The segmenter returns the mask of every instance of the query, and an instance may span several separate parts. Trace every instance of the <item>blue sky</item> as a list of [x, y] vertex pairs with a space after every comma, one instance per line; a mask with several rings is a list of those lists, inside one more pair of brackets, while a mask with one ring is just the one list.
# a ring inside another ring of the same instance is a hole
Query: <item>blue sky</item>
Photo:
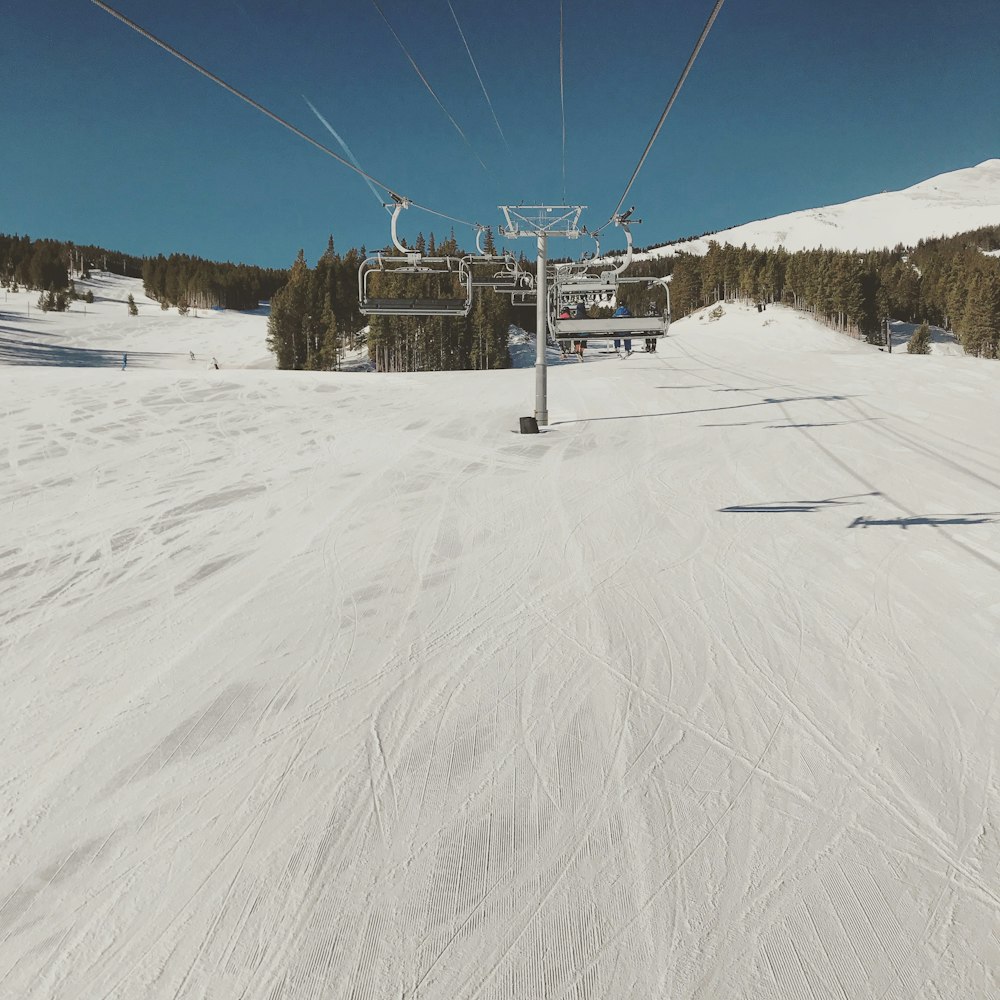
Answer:
[[[138, 254], [186, 252], [212, 258], [287, 267], [301, 246], [313, 262], [332, 232], [339, 249], [388, 242], [388, 219], [363, 180], [140, 37], [87, 0], [35, 0], [4, 11], [0, 36], [0, 230], [96, 243]], [[728, 0], [628, 200], [644, 223], [635, 230], [637, 244], [646, 245], [891, 189], [1000, 155], [1000, 5], [993, 0], [837, 0]], [[510, 147], [501, 140], [445, 0], [379, 0], [386, 15], [490, 172], [483, 169], [417, 77], [370, 0], [170, 0], [120, 0], [112, 5], [322, 142], [339, 148], [304, 102], [305, 94], [345, 139], [365, 169], [407, 196], [455, 217], [496, 226], [498, 204], [564, 201], [559, 83], [559, 0], [452, 1]], [[582, 221], [594, 228], [609, 218], [712, 6], [711, 0], [565, 0], [566, 200], [590, 206]], [[414, 210], [406, 214], [403, 235], [446, 231], [451, 224]], [[570, 254], [585, 247], [556, 243], [552, 252]], [[456, 226], [460, 241], [472, 245], [472, 232]]]

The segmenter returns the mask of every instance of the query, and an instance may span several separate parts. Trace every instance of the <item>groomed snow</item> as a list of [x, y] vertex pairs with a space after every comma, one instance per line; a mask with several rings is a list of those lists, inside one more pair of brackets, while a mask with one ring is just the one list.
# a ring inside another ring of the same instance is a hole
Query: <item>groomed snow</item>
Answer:
[[656, 354], [621, 359], [599, 352], [549, 371], [551, 429], [535, 437], [512, 433], [534, 398], [531, 371], [384, 376], [239, 370], [264, 355], [260, 316], [146, 316], [137, 325], [122, 314], [88, 328], [79, 316], [0, 320], [6, 361], [26, 360], [19, 337], [93, 360], [129, 347], [129, 369], [27, 365], [1, 367], [0, 707], [0, 997], [58, 1000], [198, 997], [321, 1000], [607, 1000], [623, 998], [988, 998], [1000, 992], [1000, 676], [997, 671], [1000, 628], [1000, 365], [964, 358], [879, 353], [778, 307], [679, 321]]
[[838, 250], [867, 250], [902, 245], [911, 246], [924, 239], [954, 234], [1000, 223], [1000, 159], [990, 159], [976, 166], [945, 173], [900, 191], [884, 192], [837, 205], [801, 211], [739, 226], [699, 239], [660, 247], [635, 257], [641, 259], [673, 255], [679, 252], [702, 255], [708, 251], [710, 241], [737, 246], [745, 244], [763, 249], [783, 247], [791, 252], [821, 247]]

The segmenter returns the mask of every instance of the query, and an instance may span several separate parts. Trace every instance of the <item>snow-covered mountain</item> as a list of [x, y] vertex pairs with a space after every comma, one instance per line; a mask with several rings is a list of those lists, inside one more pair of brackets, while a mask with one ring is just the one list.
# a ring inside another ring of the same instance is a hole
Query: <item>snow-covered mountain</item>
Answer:
[[978, 165], [941, 174], [900, 191], [885, 192], [836, 205], [800, 211], [742, 225], [691, 241], [665, 245], [635, 256], [644, 259], [673, 255], [678, 252], [705, 254], [711, 240], [739, 246], [745, 243], [762, 249], [783, 247], [791, 252], [821, 247], [842, 250], [865, 250], [913, 244], [922, 239], [953, 234], [1000, 222], [1000, 159], [990, 159]]

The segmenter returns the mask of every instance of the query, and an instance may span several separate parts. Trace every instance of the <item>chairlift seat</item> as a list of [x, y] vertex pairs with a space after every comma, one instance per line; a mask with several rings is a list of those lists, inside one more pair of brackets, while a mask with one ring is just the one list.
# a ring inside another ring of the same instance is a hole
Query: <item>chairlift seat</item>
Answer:
[[568, 276], [557, 276], [554, 280], [557, 294], [560, 298], [571, 299], [587, 294], [600, 293], [613, 294], [617, 289], [618, 281], [592, 276], [574, 277]]
[[551, 320], [551, 329], [555, 339], [571, 339], [584, 337], [598, 339], [627, 337], [631, 335], [652, 338], [666, 336], [669, 326], [669, 319], [666, 315], [647, 317], [613, 317], [592, 319], [558, 318]]
[[[473, 293], [471, 269], [463, 259], [455, 257], [423, 257], [415, 253], [397, 256], [378, 254], [363, 261], [359, 269], [359, 310], [363, 315], [386, 316], [438, 316], [459, 317], [468, 315], [472, 306]], [[403, 274], [432, 280], [447, 276], [458, 282], [465, 293], [463, 298], [441, 298], [439, 292], [453, 290], [446, 288], [427, 289], [438, 292], [438, 297], [381, 297], [371, 295], [369, 282], [373, 275], [386, 275]]]
[[384, 298], [367, 298], [362, 305], [361, 312], [366, 315], [381, 316], [467, 316], [470, 310], [469, 302], [465, 299]]

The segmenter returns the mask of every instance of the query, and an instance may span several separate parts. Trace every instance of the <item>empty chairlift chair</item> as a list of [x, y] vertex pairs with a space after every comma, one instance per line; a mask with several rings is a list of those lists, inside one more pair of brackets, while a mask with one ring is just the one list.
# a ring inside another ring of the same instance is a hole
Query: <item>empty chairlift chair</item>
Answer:
[[[393, 244], [400, 251], [399, 255], [376, 254], [365, 259], [359, 269], [359, 304], [361, 313], [367, 316], [467, 316], [472, 306], [473, 292], [472, 271], [467, 259], [454, 256], [427, 256], [404, 246], [397, 236], [397, 223], [400, 212], [410, 204], [404, 199], [398, 199], [392, 212], [391, 232]], [[393, 276], [406, 276], [414, 294], [387, 296], [376, 294], [379, 281]]]
[[478, 225], [476, 239], [477, 253], [466, 255], [463, 259], [472, 271], [472, 288], [488, 288], [497, 293], [511, 294], [513, 304], [515, 295], [519, 296], [530, 295], [533, 303], [534, 276], [522, 268], [511, 252], [505, 251], [499, 254], [492, 254], [485, 251], [480, 243], [486, 228]]

